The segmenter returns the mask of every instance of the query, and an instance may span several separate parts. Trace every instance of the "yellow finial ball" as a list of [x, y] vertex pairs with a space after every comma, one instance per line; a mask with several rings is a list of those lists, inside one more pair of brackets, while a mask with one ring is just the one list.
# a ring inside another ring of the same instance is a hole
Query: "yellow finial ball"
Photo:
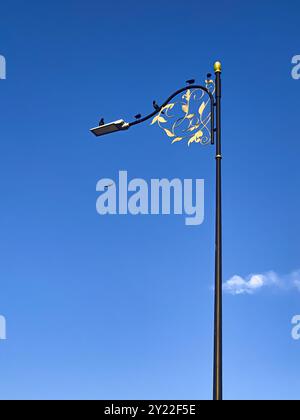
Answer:
[[214, 69], [215, 73], [221, 73], [222, 71], [222, 66], [221, 62], [217, 61], [214, 65]]

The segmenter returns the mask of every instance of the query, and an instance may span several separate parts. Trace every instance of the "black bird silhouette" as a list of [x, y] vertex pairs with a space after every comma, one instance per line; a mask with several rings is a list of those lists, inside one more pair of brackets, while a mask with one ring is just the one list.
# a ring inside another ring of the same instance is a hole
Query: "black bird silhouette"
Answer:
[[[153, 106], [155, 110], [159, 112], [160, 111], [162, 107], [159, 106], [155, 100], [153, 102]], [[163, 114], [164, 114], [163, 110], [162, 113]]]
[[105, 125], [104, 117], [103, 119], [102, 117], [99, 123], [99, 126], [101, 126]]
[[156, 111], [160, 111], [160, 108], [158, 104], [157, 104], [155, 100], [153, 102], [153, 106]]
[[137, 114], [135, 117], [135, 119], [139, 120], [140, 118], [141, 120], [142, 115], [141, 114]]
[[194, 84], [195, 83], [195, 79], [189, 79], [191, 80], [187, 80], [186, 83], [190, 85]]

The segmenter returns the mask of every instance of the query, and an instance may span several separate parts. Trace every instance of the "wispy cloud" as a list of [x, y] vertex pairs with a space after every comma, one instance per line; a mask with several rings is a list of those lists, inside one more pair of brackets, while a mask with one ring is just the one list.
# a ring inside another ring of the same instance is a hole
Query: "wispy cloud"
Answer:
[[244, 278], [236, 274], [223, 284], [223, 288], [224, 292], [234, 295], [246, 295], [244, 294], [252, 295], [260, 291], [265, 288], [278, 288], [287, 290], [292, 289], [297, 289], [300, 293], [300, 269], [294, 271], [290, 274], [281, 276], [274, 271], [270, 271], [263, 274], [252, 274]]

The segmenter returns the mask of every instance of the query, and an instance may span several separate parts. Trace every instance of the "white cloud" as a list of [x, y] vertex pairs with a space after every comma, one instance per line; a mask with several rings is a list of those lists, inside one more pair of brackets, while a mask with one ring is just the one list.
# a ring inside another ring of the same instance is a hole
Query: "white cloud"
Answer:
[[297, 271], [292, 272], [290, 276], [291, 278], [292, 286], [296, 288], [300, 293], [300, 270], [295, 270]]
[[263, 274], [254, 274], [250, 275], [245, 278], [238, 275], [235, 275], [228, 280], [228, 281], [224, 283], [223, 288], [224, 292], [234, 295], [244, 295], [246, 294], [251, 295], [258, 292], [264, 288], [296, 289], [300, 292], [300, 270], [296, 270], [289, 274], [288, 275], [280, 276], [276, 273], [273, 270]]

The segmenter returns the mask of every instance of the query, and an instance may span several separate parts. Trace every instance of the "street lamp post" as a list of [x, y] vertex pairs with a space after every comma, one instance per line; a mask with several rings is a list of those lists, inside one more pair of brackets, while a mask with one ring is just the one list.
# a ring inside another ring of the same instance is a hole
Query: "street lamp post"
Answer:
[[[98, 127], [91, 129], [91, 132], [98, 137], [118, 131], [122, 131], [152, 119], [152, 124], [157, 123], [166, 133], [171, 138], [173, 143], [189, 138], [188, 144], [196, 143], [209, 144], [215, 144], [216, 150], [216, 233], [215, 242], [215, 291], [214, 314], [214, 358], [213, 381], [213, 399], [219, 401], [223, 399], [223, 377], [222, 354], [222, 198], [221, 189], [222, 185], [221, 172], [222, 151], [221, 150], [221, 77], [222, 67], [220, 62], [214, 63], [215, 81], [210, 80], [210, 73], [206, 82], [206, 86], [195, 85], [193, 80], [187, 82], [189, 85], [173, 93], [160, 107], [153, 101], [154, 111], [145, 117], [138, 115], [133, 122], [128, 123], [123, 120], [119, 120], [106, 125], [102, 118]], [[165, 124], [170, 116], [169, 111], [175, 108], [176, 104], [171, 102], [174, 98], [183, 93], [184, 94], [180, 103], [184, 116], [175, 121], [170, 128], [166, 128]], [[202, 100], [197, 116], [189, 111], [193, 100], [197, 101], [197, 91], [201, 92], [200, 100]], [[182, 130], [183, 134], [178, 134], [178, 130]]]
[[222, 384], [223, 380], [222, 351], [222, 273], [222, 197], [221, 190], [222, 186], [221, 171], [222, 156], [221, 145], [221, 72], [222, 70], [221, 65], [218, 61], [214, 67], [216, 78], [216, 92], [215, 96], [216, 114], [216, 192], [216, 233], [215, 256], [215, 305], [214, 328], [214, 383], [213, 388], [214, 400], [223, 400], [223, 388]]

